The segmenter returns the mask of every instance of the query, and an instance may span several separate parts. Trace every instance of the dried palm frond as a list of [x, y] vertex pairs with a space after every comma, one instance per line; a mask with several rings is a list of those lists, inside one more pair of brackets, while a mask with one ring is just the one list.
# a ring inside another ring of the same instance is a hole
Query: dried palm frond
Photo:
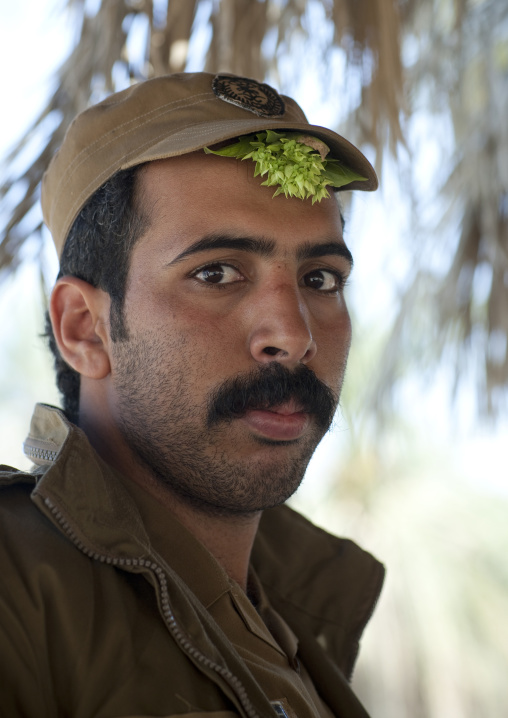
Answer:
[[[505, 119], [508, 115], [508, 5], [500, 0], [466, 4], [444, 0], [419, 4], [405, 21], [404, 34], [412, 46], [413, 60], [405, 70], [405, 95], [410, 101], [408, 117], [424, 108], [428, 122], [433, 124], [440, 142], [441, 164], [435, 168], [435, 198], [443, 206], [441, 221], [429, 229], [415, 217], [413, 271], [400, 295], [398, 314], [379, 368], [378, 381], [372, 390], [368, 404], [371, 410], [390, 404], [397, 379], [409, 366], [433, 370], [444, 355], [454, 357], [457, 381], [466, 374], [475, 376], [479, 411], [491, 416], [506, 410], [508, 380], [508, 124]], [[435, 257], [437, 251], [443, 258], [438, 268], [426, 264], [426, 257]], [[408, 193], [415, 192], [416, 183], [405, 185]]]
[[[67, 6], [81, 26], [75, 47], [57, 74], [54, 93], [44, 110], [4, 162], [2, 172], [5, 179], [0, 194], [9, 218], [3, 231], [0, 246], [0, 270], [14, 268], [19, 260], [21, 248], [27, 235], [23, 230], [24, 220], [38, 202], [39, 183], [50, 158], [61, 143], [66, 130], [75, 115], [107, 94], [139, 79], [185, 69], [197, 15], [209, 5], [202, 0], [172, 0], [164, 7], [152, 0], [101, 0], [96, 14], [89, 14], [83, 0], [68, 0]], [[372, 86], [367, 100], [372, 106], [372, 118], [366, 123], [366, 136], [381, 151], [385, 136], [376, 129], [384, 125], [398, 142], [402, 137], [398, 123], [401, 87], [397, 11], [393, 0], [369, 0], [361, 14], [354, 0], [332, 3], [322, 0], [321, 4], [329, 21], [337, 21], [335, 34], [322, 49], [324, 61], [334, 42], [342, 43], [351, 63], [362, 66], [365, 85]], [[304, 39], [307, 33], [305, 19], [309, 3], [299, 0], [253, 2], [249, 0], [221, 0], [212, 4], [210, 21], [212, 31], [206, 59], [206, 69], [212, 72], [227, 71], [263, 79], [269, 69], [276, 71], [280, 52], [289, 51], [294, 33], [299, 32]], [[12, 175], [9, 167], [34, 134], [41, 133], [48, 117], [60, 119], [45, 141], [45, 148], [25, 171]], [[275, 51], [270, 58], [263, 51], [263, 41], [269, 32], [276, 33]], [[21, 199], [12, 207], [7, 192], [14, 186], [23, 190]], [[37, 235], [41, 228], [40, 218], [37, 226], [29, 228], [31, 236]], [[134, 35], [137, 39], [137, 57], [129, 44]], [[389, 88], [381, 89], [390, 77]]]
[[407, 109], [403, 91], [403, 71], [401, 57], [402, 30], [399, 3], [388, 0], [369, 0], [359, 3], [354, 0], [348, 0], [344, 2], [334, 2], [332, 18], [335, 26], [335, 41], [347, 50], [353, 63], [359, 65], [362, 71], [362, 86], [361, 103], [354, 115], [355, 133], [362, 144], [368, 143], [378, 151], [379, 159], [384, 148], [388, 146], [395, 155], [398, 143], [405, 143], [400, 124], [400, 117]]

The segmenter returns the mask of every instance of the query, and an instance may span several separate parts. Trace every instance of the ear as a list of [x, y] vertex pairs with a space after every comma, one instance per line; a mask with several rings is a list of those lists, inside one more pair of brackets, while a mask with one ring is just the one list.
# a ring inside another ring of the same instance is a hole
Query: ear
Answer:
[[102, 379], [110, 373], [110, 363], [109, 348], [110, 344], [109, 323], [110, 298], [107, 293], [74, 276], [65, 276], [58, 280], [53, 290], [50, 302], [50, 315], [57, 344], [63, 359], [79, 374], [94, 379]]

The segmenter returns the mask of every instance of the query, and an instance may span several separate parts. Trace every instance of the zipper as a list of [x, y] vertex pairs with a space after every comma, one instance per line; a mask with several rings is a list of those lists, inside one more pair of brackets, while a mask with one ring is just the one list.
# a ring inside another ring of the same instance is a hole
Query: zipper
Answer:
[[238, 678], [229, 670], [211, 660], [195, 647], [179, 626], [171, 608], [165, 572], [155, 561], [141, 559], [125, 559], [104, 555], [89, 549], [76, 535], [64, 516], [48, 497], [43, 499], [52, 515], [68, 538], [83, 554], [97, 561], [127, 570], [131, 568], [142, 568], [150, 570], [156, 577], [161, 593], [162, 612], [165, 623], [170, 633], [176, 642], [187, 655], [221, 676], [231, 687], [249, 718], [260, 718], [248, 696], [246, 689]]
[[45, 449], [39, 448], [32, 446], [27, 443], [23, 443], [23, 451], [25, 455], [29, 458], [33, 460], [42, 460], [54, 462], [57, 457], [58, 452], [49, 449]]

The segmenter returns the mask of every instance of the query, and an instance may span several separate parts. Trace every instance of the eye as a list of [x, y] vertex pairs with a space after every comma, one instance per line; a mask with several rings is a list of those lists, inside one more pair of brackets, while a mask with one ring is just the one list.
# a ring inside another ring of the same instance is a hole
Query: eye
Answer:
[[193, 277], [207, 284], [228, 284], [243, 280], [242, 274], [235, 268], [227, 264], [215, 263], [217, 264], [211, 264], [201, 268], [194, 273]]
[[344, 280], [340, 274], [328, 270], [318, 269], [308, 273], [303, 277], [303, 281], [306, 286], [324, 293], [337, 293], [344, 285]]

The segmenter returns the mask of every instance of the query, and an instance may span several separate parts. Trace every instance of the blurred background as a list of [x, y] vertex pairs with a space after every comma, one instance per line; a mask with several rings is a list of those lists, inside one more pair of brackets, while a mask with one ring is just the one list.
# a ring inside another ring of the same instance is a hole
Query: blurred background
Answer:
[[346, 240], [355, 257], [355, 270], [347, 292], [354, 323], [354, 341], [341, 404], [334, 426], [317, 451], [293, 505], [329, 531], [354, 538], [388, 565], [386, 586], [365, 638], [354, 678], [355, 688], [374, 718], [498, 718], [508, 715], [508, 560], [508, 224], [508, 2], [502, 0], [70, 0], [23, 0], [0, 8], [0, 57], [3, 83], [0, 128], [0, 461], [28, 469], [21, 449], [35, 401], [59, 404], [49, 354], [42, 339], [44, 307], [57, 273], [56, 256], [38, 206], [41, 174], [75, 114], [110, 93], [144, 78], [172, 71], [232, 72], [264, 80], [298, 100], [311, 122], [333, 127], [360, 146], [378, 170], [382, 186], [376, 195], [346, 197]]

